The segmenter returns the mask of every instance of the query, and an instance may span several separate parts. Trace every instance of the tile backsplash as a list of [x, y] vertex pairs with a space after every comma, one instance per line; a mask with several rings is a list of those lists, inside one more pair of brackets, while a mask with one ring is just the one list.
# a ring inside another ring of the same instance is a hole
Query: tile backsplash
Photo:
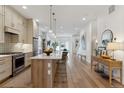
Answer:
[[0, 53], [3, 53], [4, 51], [4, 44], [2, 43], [0, 43]]
[[31, 52], [32, 50], [32, 44], [28, 44], [18, 43], [0, 43], [0, 53], [11, 52]]
[[11, 51], [12, 45], [11, 43], [0, 43], [0, 53], [9, 52]]

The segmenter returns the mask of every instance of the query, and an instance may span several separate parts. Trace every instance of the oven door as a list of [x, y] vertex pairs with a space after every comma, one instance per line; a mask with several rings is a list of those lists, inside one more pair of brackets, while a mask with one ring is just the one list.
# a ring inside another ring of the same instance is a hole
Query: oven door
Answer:
[[13, 59], [13, 72], [15, 72], [23, 68], [24, 68], [24, 56], [22, 55], [18, 56], [20, 55], [16, 56], [14, 56]]

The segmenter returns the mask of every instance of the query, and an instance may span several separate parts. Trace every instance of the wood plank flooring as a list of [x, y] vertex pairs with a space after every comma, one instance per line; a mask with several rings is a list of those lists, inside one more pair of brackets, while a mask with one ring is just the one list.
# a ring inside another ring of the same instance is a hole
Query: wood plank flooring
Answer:
[[[79, 88], [102, 88], [109, 87], [109, 85], [108, 80], [103, 79], [99, 74], [93, 71], [91, 71], [90, 67], [89, 63], [88, 65], [85, 61], [82, 61], [77, 57], [73, 55], [71, 56], [70, 56], [66, 66], [67, 66], [67, 75], [68, 83], [68, 87]], [[113, 81], [114, 82], [112, 86], [113, 87], [124, 87], [118, 83], [119, 82]]]
[[54, 88], [67, 88], [68, 86], [67, 75], [66, 64], [64, 63], [58, 63], [57, 66], [58, 64], [57, 69], [57, 70], [55, 74], [54, 84]]
[[[77, 56], [73, 55], [69, 55], [68, 59], [64, 68], [64, 65], [59, 67], [61, 68], [58, 68], [56, 75], [54, 86], [56, 88], [108, 88], [109, 86], [108, 80], [103, 79], [99, 74], [93, 71], [91, 71], [90, 67], [91, 66], [84, 61], [81, 61]], [[7, 81], [2, 84], [0, 84], [0, 87], [7, 88], [30, 88], [32, 87], [31, 80], [31, 69], [29, 68], [27, 69], [23, 72], [16, 76], [7, 80]], [[113, 81], [113, 83], [111, 87], [118, 88], [119, 86], [119, 88], [123, 87], [122, 85], [115, 81]], [[65, 72], [62, 72], [63, 71]], [[63, 73], [65, 74], [62, 74]]]
[[26, 70], [22, 72], [16, 76], [9, 79], [0, 85], [0, 87], [5, 88], [31, 88], [32, 87], [31, 82], [31, 68], [30, 67], [26, 69], [24, 69]]

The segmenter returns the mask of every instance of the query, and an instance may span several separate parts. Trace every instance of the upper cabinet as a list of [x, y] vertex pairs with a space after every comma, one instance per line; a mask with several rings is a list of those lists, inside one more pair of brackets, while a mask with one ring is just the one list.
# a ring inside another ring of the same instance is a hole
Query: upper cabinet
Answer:
[[11, 28], [19, 30], [18, 26], [19, 24], [19, 17], [17, 12], [10, 7], [9, 6], [5, 6], [5, 26], [7, 26]]
[[5, 10], [5, 26], [12, 27], [12, 10], [8, 7], [6, 5]]
[[27, 22], [27, 42], [31, 44], [33, 43], [33, 37], [38, 38], [39, 27], [38, 23], [34, 20], [32, 19], [28, 19]]
[[21, 43], [29, 43], [27, 39], [27, 19], [25, 18], [21, 15], [15, 10], [9, 6], [5, 6], [5, 26], [10, 27], [8, 28], [16, 29], [14, 30], [18, 31], [19, 35], [18, 39], [19, 37], [18, 42]]
[[0, 5], [0, 14], [3, 15], [4, 15], [4, 6], [2, 5]]
[[[11, 35], [12, 38], [15, 38], [10, 40], [13, 40], [9, 42], [13, 42], [12, 43], [14, 42], [14, 44], [16, 39], [16, 42], [21, 43], [23, 43], [32, 44], [33, 40], [33, 37], [38, 37], [38, 27], [39, 29], [38, 23], [34, 21], [31, 19], [27, 19], [24, 17], [18, 12], [10, 6], [6, 5], [5, 6], [1, 5], [0, 6], [0, 44], [1, 42], [3, 43], [7, 41], [9, 41], [8, 35], [10, 38], [10, 35], [7, 33], [11, 33], [16, 34], [18, 35]], [[6, 31], [6, 35], [5, 33]]]
[[27, 30], [27, 19], [24, 18], [23, 17], [19, 23], [20, 34], [19, 41], [19, 42], [24, 43], [28, 43], [27, 38], [27, 33], [28, 35]]
[[36, 37], [37, 39], [39, 32], [39, 26], [38, 21], [37, 23], [34, 19], [33, 22], [33, 37]]
[[3, 6], [0, 5], [0, 43], [3, 43], [4, 41], [4, 17]]
[[9, 6], [5, 6], [5, 26], [7, 26], [14, 29], [18, 30], [20, 33], [20, 30], [23, 28], [21, 28], [23, 24], [23, 21], [24, 17], [22, 16], [15, 10]]
[[1, 4], [0, 6], [0, 14], [2, 14], [3, 10], [3, 8]]

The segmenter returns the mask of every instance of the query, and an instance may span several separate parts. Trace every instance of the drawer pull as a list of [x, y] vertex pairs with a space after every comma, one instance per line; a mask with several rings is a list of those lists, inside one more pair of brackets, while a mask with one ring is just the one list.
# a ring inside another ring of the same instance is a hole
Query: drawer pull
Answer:
[[0, 74], [4, 73], [5, 71], [6, 70], [2, 71], [1, 70]]

